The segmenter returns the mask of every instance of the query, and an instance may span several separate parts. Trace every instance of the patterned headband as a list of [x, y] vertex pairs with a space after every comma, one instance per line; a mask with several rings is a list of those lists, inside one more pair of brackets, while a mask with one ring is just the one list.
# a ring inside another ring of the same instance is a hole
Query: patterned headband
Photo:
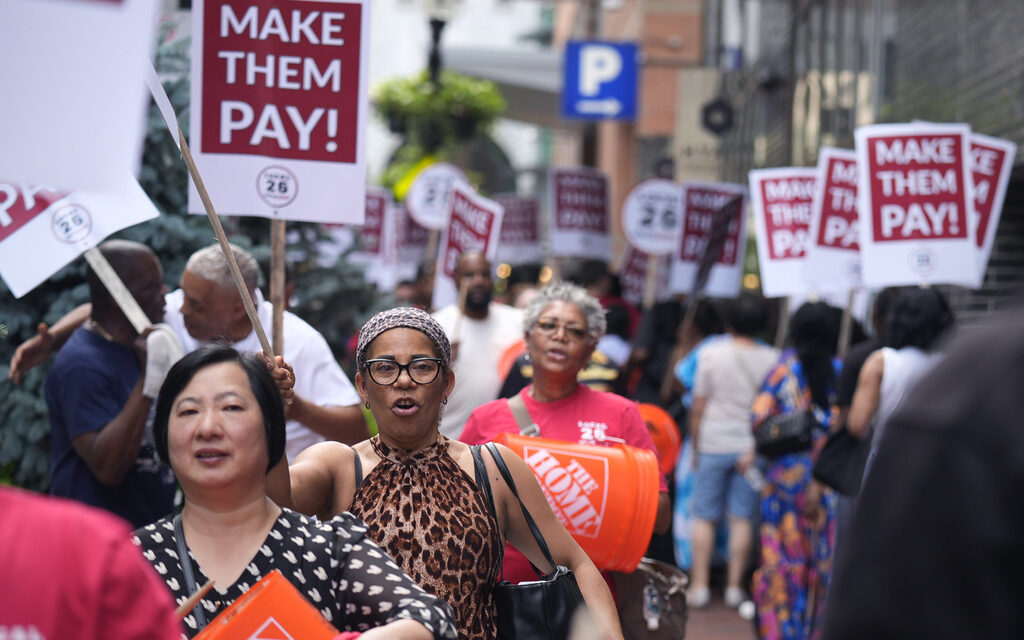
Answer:
[[371, 343], [383, 332], [396, 328], [409, 328], [422, 332], [430, 339], [443, 363], [444, 368], [450, 368], [451, 349], [449, 340], [443, 329], [431, 315], [420, 309], [412, 307], [396, 307], [376, 314], [364, 325], [360, 331], [356, 354], [358, 368], [362, 369], [365, 364], [367, 351]]

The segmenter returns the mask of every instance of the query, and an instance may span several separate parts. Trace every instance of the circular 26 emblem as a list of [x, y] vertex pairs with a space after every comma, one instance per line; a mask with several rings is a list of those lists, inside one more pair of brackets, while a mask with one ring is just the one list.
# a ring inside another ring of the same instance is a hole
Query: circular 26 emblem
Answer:
[[293, 172], [283, 166], [270, 166], [263, 169], [259, 174], [257, 180], [257, 191], [261, 199], [270, 206], [277, 208], [286, 206], [295, 200], [298, 192], [298, 180]]
[[67, 204], [56, 209], [51, 216], [51, 229], [54, 236], [61, 242], [68, 244], [74, 244], [85, 239], [90, 233], [92, 229], [92, 220], [88, 210], [77, 204]]
[[928, 276], [935, 272], [938, 265], [938, 258], [932, 250], [926, 247], [917, 247], [909, 252], [907, 258], [911, 271], [920, 276]]

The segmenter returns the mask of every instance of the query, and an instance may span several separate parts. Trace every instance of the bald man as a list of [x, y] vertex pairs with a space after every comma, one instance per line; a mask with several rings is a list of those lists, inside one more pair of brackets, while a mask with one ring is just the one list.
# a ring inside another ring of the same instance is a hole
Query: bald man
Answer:
[[[152, 400], [143, 393], [146, 345], [92, 269], [87, 274], [92, 305], [89, 320], [73, 332], [57, 356], [46, 380], [45, 395], [51, 422], [51, 493], [109, 510], [139, 527], [172, 512], [175, 481], [172, 472], [158, 461], [147, 426]], [[115, 239], [98, 247], [152, 323], [161, 322], [164, 311], [163, 270], [158, 258], [146, 245]]]
[[523, 338], [522, 310], [492, 301], [493, 285], [491, 265], [480, 251], [467, 251], [460, 256], [455, 271], [455, 285], [459, 290], [466, 286], [465, 308], [461, 311], [456, 303], [436, 311], [433, 315], [446, 332], [453, 346], [453, 366], [457, 379], [455, 387], [442, 413], [440, 428], [441, 433], [450, 438], [457, 439], [470, 413], [479, 406], [497, 398], [505, 374], [498, 371], [499, 361], [505, 350]]

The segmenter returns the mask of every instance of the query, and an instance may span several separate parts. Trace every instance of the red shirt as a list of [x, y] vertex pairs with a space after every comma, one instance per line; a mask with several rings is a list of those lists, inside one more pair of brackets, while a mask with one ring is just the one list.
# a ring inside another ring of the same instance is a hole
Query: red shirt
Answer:
[[[540, 429], [540, 436], [581, 444], [607, 446], [620, 442], [658, 454], [635, 402], [618, 395], [594, 390], [580, 383], [574, 392], [566, 398], [547, 403], [535, 401], [529, 394], [532, 385], [521, 392], [527, 410]], [[482, 405], [473, 411], [462, 432], [459, 439], [469, 445], [490, 442], [500, 433], [518, 434], [520, 430], [504, 398]], [[509, 545], [504, 558], [504, 577], [512, 583], [537, 579], [525, 556]], [[668, 490], [665, 478], [659, 474], [661, 492]]]
[[37, 640], [79, 639], [180, 640], [181, 628], [174, 616], [172, 596], [139, 550], [130, 540], [131, 532], [127, 523], [112, 515], [76, 502], [32, 494], [24, 491], [0, 488], [0, 546], [4, 557], [0, 580], [0, 638], [22, 637]]

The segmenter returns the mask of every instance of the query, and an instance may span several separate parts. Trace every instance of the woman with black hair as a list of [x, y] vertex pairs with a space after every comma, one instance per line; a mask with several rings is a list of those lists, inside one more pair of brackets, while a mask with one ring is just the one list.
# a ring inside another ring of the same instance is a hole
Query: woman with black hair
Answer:
[[753, 579], [753, 596], [757, 611], [759, 637], [766, 640], [802, 640], [819, 637], [826, 591], [831, 574], [835, 523], [835, 494], [812, 478], [813, 462], [839, 417], [835, 400], [835, 386], [839, 365], [834, 355], [839, 329], [836, 316], [825, 303], [809, 303], [801, 306], [791, 318], [789, 331], [792, 347], [769, 372], [752, 406], [753, 431], [764, 428], [771, 416], [810, 409], [817, 421], [810, 450], [786, 454], [769, 460], [765, 474], [766, 485], [761, 494], [761, 559]]
[[935, 289], [907, 288], [898, 293], [886, 321], [887, 346], [873, 352], [866, 361], [860, 372], [848, 419], [848, 430], [857, 438], [871, 438], [871, 449], [864, 473], [867, 474], [880, 444], [886, 423], [907, 393], [934, 364], [938, 356], [933, 350], [938, 340], [954, 323], [953, 315], [944, 296]]
[[424, 591], [393, 562], [386, 552], [366, 538], [367, 524], [348, 512], [322, 522], [278, 506], [267, 495], [267, 474], [283, 457], [285, 445], [285, 420], [282, 398], [268, 369], [255, 355], [241, 354], [228, 346], [211, 345], [190, 353], [171, 368], [158, 394], [154, 424], [154, 444], [161, 458], [171, 466], [180, 483], [185, 500], [181, 516], [169, 517], [137, 530], [135, 540], [179, 604], [210, 579], [215, 586], [184, 618], [183, 625], [188, 637], [193, 637], [214, 617], [275, 568], [331, 623], [343, 630], [363, 631], [362, 638], [455, 638], [454, 616], [449, 605]]

